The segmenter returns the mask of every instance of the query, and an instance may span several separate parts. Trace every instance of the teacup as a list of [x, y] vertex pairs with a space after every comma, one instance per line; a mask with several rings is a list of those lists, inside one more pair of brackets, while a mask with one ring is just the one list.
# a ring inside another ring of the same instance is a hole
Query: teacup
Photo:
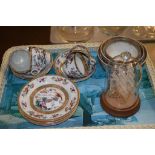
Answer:
[[31, 54], [31, 73], [32, 75], [36, 75], [42, 71], [46, 66], [47, 63], [46, 58], [47, 54], [48, 54], [45, 50], [40, 48], [30, 47], [29, 50]]
[[81, 58], [81, 55], [80, 54], [76, 55], [78, 54], [72, 54], [71, 56], [70, 54], [70, 58], [69, 56], [67, 60], [66, 58], [66, 61], [63, 67], [63, 70], [68, 77], [73, 78], [79, 78], [84, 76], [86, 69], [85, 70], [86, 66], [84, 66], [83, 61]]
[[14, 51], [10, 57], [10, 61], [9, 63], [10, 67], [14, 73], [29, 75], [30, 74], [34, 76], [39, 74], [46, 66], [47, 64], [47, 60], [50, 56], [50, 53], [43, 49], [34, 47], [30, 47], [27, 49], [23, 49], [15, 51]]
[[11, 54], [9, 62], [10, 67], [12, 70], [13, 71], [19, 73], [24, 73], [28, 72], [31, 68], [31, 60], [30, 53], [25, 50], [21, 49], [15, 51]]
[[73, 47], [68, 54], [66, 58], [66, 60], [63, 66], [63, 70], [68, 77], [71, 78], [80, 78], [88, 76], [89, 72], [89, 66], [91, 63], [95, 63], [93, 58], [91, 56], [87, 48], [83, 46], [79, 45], [78, 45], [74, 47]]

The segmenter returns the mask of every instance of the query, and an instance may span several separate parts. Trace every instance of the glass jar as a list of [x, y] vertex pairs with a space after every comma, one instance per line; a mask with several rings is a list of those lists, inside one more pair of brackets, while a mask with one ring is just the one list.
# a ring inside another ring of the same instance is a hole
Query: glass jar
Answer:
[[112, 36], [117, 36], [123, 33], [124, 31], [127, 27], [125, 26], [101, 26], [99, 27], [104, 34]]
[[123, 52], [119, 55], [118, 55], [111, 60], [107, 66], [106, 70], [107, 74], [108, 83], [106, 91], [102, 94], [101, 101], [104, 109], [109, 113], [115, 116], [119, 116], [124, 117], [129, 116], [133, 114], [139, 109], [140, 101], [139, 94], [138, 92], [141, 79], [142, 75], [142, 68], [140, 64], [135, 61], [134, 60], [129, 52]]
[[57, 29], [59, 33], [63, 39], [69, 42], [85, 42], [89, 40], [92, 36], [93, 35], [94, 27], [90, 26], [59, 26], [61, 27], [57, 27]]
[[134, 36], [138, 37], [140, 39], [155, 39], [155, 26], [135, 26], [131, 28], [131, 32], [133, 35]]

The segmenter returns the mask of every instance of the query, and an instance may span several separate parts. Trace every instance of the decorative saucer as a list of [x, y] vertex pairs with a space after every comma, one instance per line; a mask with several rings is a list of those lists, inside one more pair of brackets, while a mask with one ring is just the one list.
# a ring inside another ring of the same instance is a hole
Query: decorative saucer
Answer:
[[[87, 57], [87, 55], [82, 54], [84, 53], [78, 54], [80, 53], [75, 53], [74, 57], [73, 57], [75, 62], [75, 59], [76, 59], [79, 65], [79, 67], [78, 69], [76, 61], [74, 66], [73, 67], [73, 63], [69, 63], [66, 65], [65, 63], [68, 56], [70, 52], [71, 51], [67, 51], [59, 54], [56, 58], [54, 62], [54, 67], [57, 75], [63, 76], [70, 79], [71, 80], [75, 82], [77, 82], [85, 80], [91, 77], [94, 72], [95, 72], [96, 66], [96, 62], [94, 58]], [[75, 55], [80, 56], [75, 58], [75, 56]], [[91, 60], [88, 59], [90, 58]], [[68, 67], [69, 69], [66, 68]], [[76, 66], [76, 70], [75, 68]], [[70, 74], [67, 74], [68, 73]]]
[[[52, 59], [49, 51], [39, 48], [34, 47], [30, 47], [27, 49], [22, 49], [21, 51], [24, 53], [28, 53], [30, 58], [30, 62], [28, 61], [26, 62], [28, 62], [30, 66], [29, 70], [25, 71], [27, 72], [15, 71], [17, 70], [15, 69], [19, 67], [17, 66], [14, 70], [12, 63], [14, 61], [11, 61], [13, 59], [11, 59], [13, 55], [15, 55], [14, 53], [19, 52], [17, 51], [13, 52], [12, 56], [11, 54], [10, 61], [10, 67], [13, 73], [18, 77], [25, 79], [31, 79], [42, 76], [48, 73], [50, 70], [53, 64], [53, 60]], [[19, 66], [21, 66], [20, 64]], [[24, 69], [23, 67], [22, 69]], [[22, 59], [22, 56], [21, 57]], [[22, 63], [22, 60], [21, 61]]]
[[18, 105], [20, 113], [28, 120], [33, 123], [35, 124], [42, 125], [53, 125], [58, 124], [65, 121], [71, 117], [75, 111], [77, 107], [79, 102], [80, 96], [79, 90], [77, 88], [72, 82], [65, 78], [60, 76], [42, 76], [28, 83], [21, 91], [19, 96]]

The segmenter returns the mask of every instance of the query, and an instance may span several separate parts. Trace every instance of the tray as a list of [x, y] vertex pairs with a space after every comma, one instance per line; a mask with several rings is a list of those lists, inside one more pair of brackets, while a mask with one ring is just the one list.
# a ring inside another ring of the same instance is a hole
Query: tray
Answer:
[[[143, 76], [141, 84], [139, 93], [140, 93], [141, 102], [141, 106], [139, 112], [132, 116], [127, 118], [123, 118], [113, 117], [106, 113], [101, 106], [99, 101], [99, 97], [102, 92], [105, 88], [105, 72], [102, 68], [97, 58], [97, 50], [100, 44], [101, 43], [85, 43], [80, 45], [86, 46], [90, 49], [92, 56], [96, 59], [97, 63], [96, 71], [91, 78], [87, 80], [82, 82], [78, 82], [77, 85], [80, 91], [80, 96], [81, 96], [79, 105], [77, 110], [73, 116], [70, 119], [63, 123], [58, 125], [45, 127], [41, 126], [33, 125], [35, 124], [30, 123], [22, 117], [18, 110], [17, 99], [20, 89], [29, 81], [20, 79], [13, 75], [9, 67], [8, 66], [8, 62], [10, 54], [15, 50], [28, 47], [29, 46], [19, 46], [13, 47], [7, 50], [4, 55], [1, 67], [0, 76], [0, 128], [155, 128], [155, 96], [154, 92], [155, 80], [155, 70], [152, 62], [149, 56], [146, 61], [146, 63], [143, 67]], [[63, 45], [28, 45], [43, 48], [50, 50], [52, 57], [56, 57], [59, 52], [62, 52], [74, 46], [76, 44], [67, 44]], [[55, 74], [53, 67], [48, 74]]]

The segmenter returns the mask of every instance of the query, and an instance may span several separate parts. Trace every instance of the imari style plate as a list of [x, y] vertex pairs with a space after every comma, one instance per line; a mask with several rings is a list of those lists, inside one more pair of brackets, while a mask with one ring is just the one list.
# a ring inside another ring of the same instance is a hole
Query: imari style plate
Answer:
[[[74, 60], [69, 64], [66, 64], [66, 62], [68, 55], [70, 51], [66, 51], [59, 54], [56, 58], [54, 62], [54, 67], [57, 75], [63, 76], [70, 79], [71, 80], [75, 82], [77, 82], [85, 80], [91, 77], [95, 71], [96, 67], [96, 61], [91, 57], [87, 58], [86, 56], [80, 56], [82, 57], [81, 61], [79, 56], [79, 58], [77, 57], [75, 58], [74, 56]], [[76, 60], [78, 62], [78, 66], [76, 62]], [[90, 58], [92, 60], [87, 60]], [[84, 76], [79, 76], [81, 75], [86, 75]], [[78, 54], [77, 56], [81, 55], [77, 53]], [[74, 63], [73, 61], [75, 61], [75, 65]], [[79, 65], [79, 69], [78, 67]]]
[[51, 75], [47, 76], [43, 76], [36, 79], [28, 83], [21, 91], [19, 97], [18, 103], [18, 107], [20, 112], [26, 119], [35, 124], [42, 125], [53, 125], [58, 124], [65, 121], [71, 117], [75, 111], [78, 105], [80, 97], [79, 91], [75, 85], [72, 82], [65, 78], [58, 76], [54, 76], [56, 75], [50, 76]]

